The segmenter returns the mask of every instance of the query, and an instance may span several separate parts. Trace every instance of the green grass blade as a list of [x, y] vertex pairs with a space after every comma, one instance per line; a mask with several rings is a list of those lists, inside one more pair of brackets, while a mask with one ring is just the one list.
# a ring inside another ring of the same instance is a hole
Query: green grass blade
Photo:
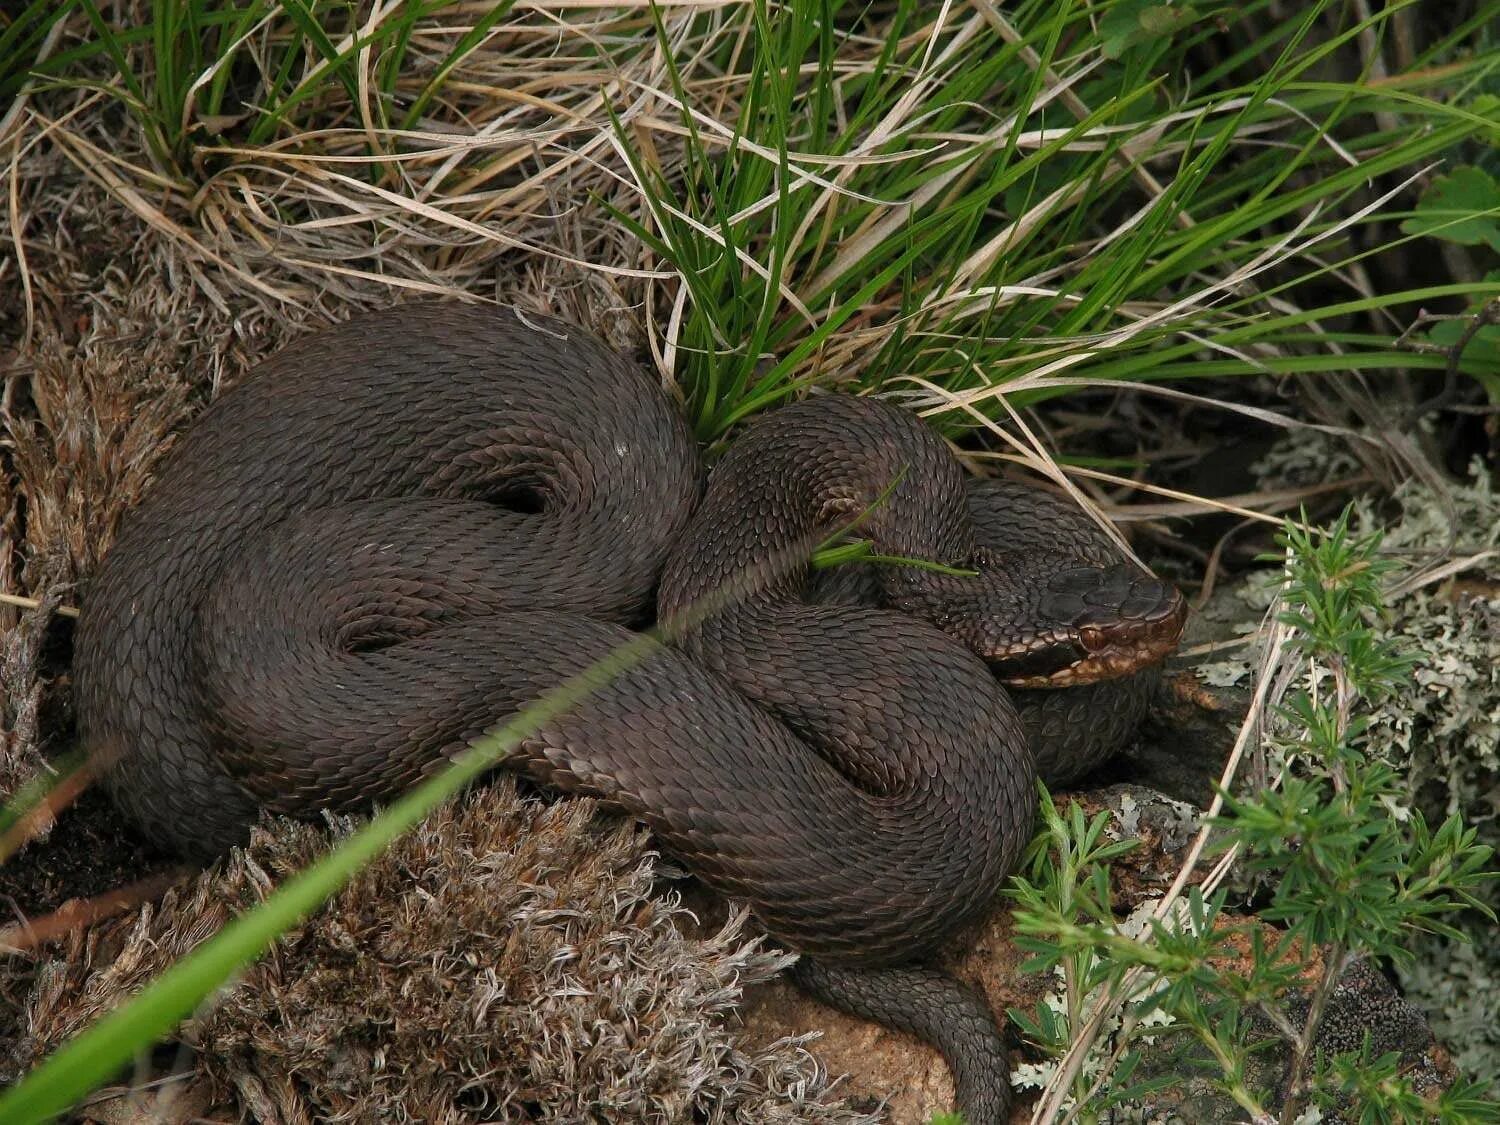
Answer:
[[493, 28], [510, 14], [514, 6], [514, 0], [500, 0], [487, 9], [458, 40], [416, 97], [402, 119], [402, 129], [410, 129], [415, 126], [454, 68], [458, 65], [486, 40]]

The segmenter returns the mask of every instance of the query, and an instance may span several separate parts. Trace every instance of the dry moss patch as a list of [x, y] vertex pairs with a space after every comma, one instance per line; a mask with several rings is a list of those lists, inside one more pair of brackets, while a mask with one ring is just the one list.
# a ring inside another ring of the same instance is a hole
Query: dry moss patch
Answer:
[[[439, 811], [354, 880], [327, 908], [284, 938], [182, 1032], [215, 1089], [270, 1121], [561, 1121], [850, 1122], [870, 1120], [832, 1098], [816, 1061], [793, 1039], [750, 1052], [741, 1048], [730, 1019], [744, 987], [772, 977], [787, 961], [745, 937], [739, 915], [706, 941], [688, 938], [675, 923], [682, 910], [675, 895], [653, 896], [654, 864], [643, 831], [596, 814], [590, 802], [541, 803], [503, 783]], [[23, 1015], [29, 1035], [9, 1047], [3, 1076], [11, 1079], [213, 933], [327, 848], [328, 833], [315, 826], [279, 822], [257, 832], [249, 847], [128, 919], [82, 931], [41, 958]], [[336, 821], [334, 836], [353, 830], [352, 822]]]

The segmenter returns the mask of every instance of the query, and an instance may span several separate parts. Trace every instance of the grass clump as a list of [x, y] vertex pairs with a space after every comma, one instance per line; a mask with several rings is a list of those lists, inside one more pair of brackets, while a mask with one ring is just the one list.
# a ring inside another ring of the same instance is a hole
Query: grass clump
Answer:
[[[681, 157], [668, 166], [632, 145], [629, 119], [616, 114], [617, 149], [629, 163], [644, 213], [614, 212], [682, 280], [671, 310], [675, 369], [706, 439], [816, 380], [907, 395], [955, 428], [1003, 417], [1011, 409], [1089, 382], [1162, 381], [1311, 370], [1310, 353], [1335, 344], [1339, 370], [1377, 371], [1406, 366], [1384, 333], [1316, 329], [1321, 319], [1379, 322], [1400, 305], [1461, 292], [1363, 292], [1315, 310], [1303, 302], [1331, 295], [1372, 256], [1360, 233], [1402, 189], [1370, 199], [1370, 186], [1490, 135], [1494, 98], [1478, 94], [1447, 101], [1401, 97], [1400, 114], [1415, 131], [1403, 136], [1374, 126], [1389, 95], [1364, 85], [1309, 81], [1354, 37], [1389, 32], [1386, 15], [1330, 32], [1331, 5], [1314, 4], [1240, 53], [1223, 60], [1192, 91], [1171, 81], [1217, 32], [1207, 16], [1184, 7], [1175, 26], [1113, 37], [1088, 34], [1093, 12], [1067, 5], [978, 6], [967, 17], [901, 3], [875, 27], [836, 3], [755, 13], [753, 53], [729, 39], [715, 59], [748, 70], [735, 114], [708, 116], [680, 67], [667, 65]], [[834, 66], [854, 41], [882, 45], [856, 69]], [[1102, 23], [1123, 25], [1140, 6], [1107, 4]], [[1463, 217], [1428, 214], [1422, 233], [1444, 231]], [[1266, 11], [1253, 3], [1238, 18], [1253, 28]], [[1474, 59], [1476, 83], [1496, 63]], [[1451, 49], [1452, 39], [1432, 44], [1435, 59]]]
[[[1032, 954], [1029, 969], [1061, 972], [1066, 1009], [1017, 1015], [1030, 1036], [1063, 1061], [1043, 1100], [1048, 1113], [1071, 1106], [1078, 1120], [1101, 1120], [1110, 1107], [1175, 1087], [1194, 1072], [1253, 1120], [1291, 1123], [1310, 1108], [1359, 1121], [1495, 1121], [1500, 1108], [1480, 1084], [1460, 1079], [1428, 1101], [1406, 1073], [1413, 1041], [1394, 1033], [1417, 1018], [1369, 965], [1370, 958], [1409, 962], [1412, 938], [1423, 933], [1458, 938], [1454, 917], [1469, 909], [1494, 922], [1483, 896], [1496, 876], [1488, 868], [1493, 852], [1456, 813], [1432, 827], [1418, 810], [1405, 808], [1399, 775], [1368, 750], [1370, 710], [1410, 674], [1413, 661], [1376, 627], [1393, 561], [1379, 556], [1380, 536], [1353, 536], [1347, 511], [1329, 530], [1318, 534], [1289, 525], [1282, 537], [1285, 574], [1256, 702], [1226, 774], [1226, 785], [1248, 749], [1249, 776], [1266, 779], [1264, 786], [1223, 788], [1198, 843], [1220, 858], [1202, 886], [1185, 886], [1191, 862], [1169, 893], [1127, 933], [1114, 917], [1109, 866], [1132, 842], [1106, 840], [1107, 812], [1088, 820], [1076, 806], [1066, 816], [1044, 800], [1044, 827], [1015, 886], [1019, 940]], [[1249, 882], [1259, 921], [1235, 918], [1227, 910], [1231, 864]], [[1143, 1064], [1147, 1042], [1177, 1045], [1175, 1073]], [[1115, 1031], [1106, 1044], [1096, 1038], [1107, 1022]]]
[[[108, 139], [71, 120], [42, 120], [87, 174], [131, 192], [163, 233], [261, 278], [263, 296], [285, 305], [337, 293], [480, 288], [497, 253], [566, 261], [609, 278], [623, 302], [644, 310], [655, 360], [680, 386], [705, 440], [813, 383], [905, 395], [951, 431], [996, 423], [1014, 409], [1085, 386], [1335, 371], [1442, 370], [1443, 356], [1393, 346], [1409, 309], [1495, 296], [1500, 284], [1481, 276], [1451, 285], [1393, 270], [1412, 284], [1371, 284], [1395, 256], [1446, 232], [1467, 239], [1483, 203], [1441, 195], [1415, 207], [1430, 170], [1494, 145], [1496, 55], [1472, 51], [1493, 1], [1420, 20], [1408, 3], [1350, 19], [1345, 4], [1318, 0], [1285, 19], [1270, 0], [1253, 0], [1228, 15], [1182, 4], [1167, 23], [1132, 2], [952, 6], [752, 3], [548, 11], [434, 1], [368, 8], [318, 0], [290, 4], [132, 3], [110, 18], [94, 0], [58, 9], [69, 33], [36, 73], [48, 86], [112, 100], [133, 127], [141, 162], [115, 137], [108, 170], [96, 167]], [[1487, 352], [1468, 365], [1483, 378], [1500, 374]]]

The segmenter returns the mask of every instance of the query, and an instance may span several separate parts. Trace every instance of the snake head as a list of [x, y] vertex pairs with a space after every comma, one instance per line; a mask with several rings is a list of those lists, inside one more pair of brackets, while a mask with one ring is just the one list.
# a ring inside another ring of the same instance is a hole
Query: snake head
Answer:
[[1166, 658], [1177, 646], [1186, 618], [1186, 602], [1177, 589], [1123, 562], [1109, 567], [1076, 567], [1054, 572], [1039, 593], [1034, 620], [1022, 628], [990, 629], [981, 654], [1005, 683], [1018, 687], [1064, 687], [1123, 677]]
[[977, 576], [910, 575], [890, 599], [901, 609], [924, 617], [981, 656], [1004, 684], [1023, 688], [1060, 688], [1125, 677], [1163, 659], [1177, 647], [1186, 618], [1186, 603], [1178, 589], [1132, 565], [1049, 567], [1025, 564], [981, 551], [976, 559]]

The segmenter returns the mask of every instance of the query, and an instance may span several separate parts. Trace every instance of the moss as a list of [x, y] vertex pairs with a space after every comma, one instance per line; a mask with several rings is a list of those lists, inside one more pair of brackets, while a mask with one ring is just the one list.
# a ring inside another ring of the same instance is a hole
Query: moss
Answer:
[[[753, 1054], [742, 1050], [728, 1022], [745, 985], [769, 978], [788, 960], [743, 937], [740, 915], [704, 941], [682, 933], [683, 912], [674, 897], [653, 895], [654, 863], [642, 831], [611, 818], [596, 818], [588, 801], [549, 805], [520, 798], [506, 783], [439, 811], [354, 880], [328, 907], [281, 941], [183, 1032], [221, 1098], [236, 1092], [286, 1121], [518, 1122], [539, 1119], [647, 1122], [852, 1122], [870, 1119], [830, 1099], [817, 1065], [797, 1041], [781, 1041]], [[8, 1069], [20, 1071], [205, 938], [323, 850], [328, 836], [316, 827], [279, 822], [230, 859], [126, 924], [95, 928], [41, 966], [25, 1013], [34, 1037], [18, 1047]]]

